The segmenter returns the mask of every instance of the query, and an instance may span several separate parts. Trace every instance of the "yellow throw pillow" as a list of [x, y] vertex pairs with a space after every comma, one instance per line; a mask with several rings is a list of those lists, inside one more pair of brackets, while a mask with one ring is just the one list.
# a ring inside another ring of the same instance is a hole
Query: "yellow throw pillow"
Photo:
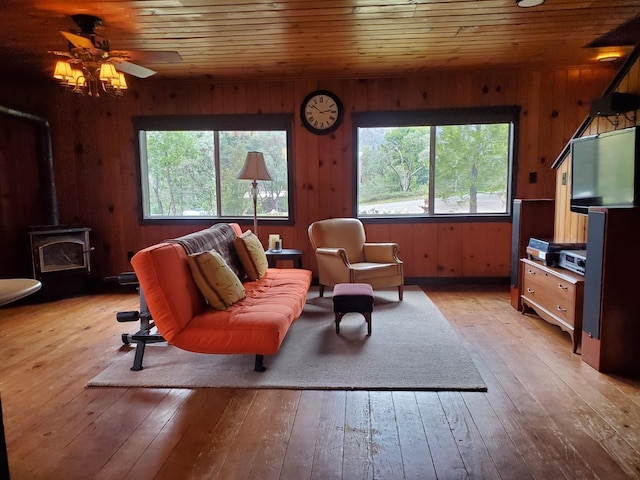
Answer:
[[234, 240], [235, 249], [246, 275], [249, 280], [258, 280], [266, 273], [268, 266], [266, 255], [263, 247], [257, 236], [249, 230], [248, 230]]
[[215, 250], [194, 254], [188, 256], [188, 263], [191, 269], [194, 280], [199, 289], [206, 299], [209, 305], [218, 310], [223, 310], [245, 297], [246, 293], [245, 289], [237, 275], [232, 271], [221, 256]]

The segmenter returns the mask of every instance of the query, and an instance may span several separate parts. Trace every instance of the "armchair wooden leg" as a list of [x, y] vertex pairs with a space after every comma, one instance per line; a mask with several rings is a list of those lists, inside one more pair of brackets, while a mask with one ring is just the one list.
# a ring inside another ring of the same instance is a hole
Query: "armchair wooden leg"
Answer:
[[319, 296], [322, 297], [323, 297], [324, 293], [325, 286], [321, 284], [319, 286]]
[[399, 297], [399, 301], [402, 301], [403, 299], [403, 285], [399, 285], [398, 288]]

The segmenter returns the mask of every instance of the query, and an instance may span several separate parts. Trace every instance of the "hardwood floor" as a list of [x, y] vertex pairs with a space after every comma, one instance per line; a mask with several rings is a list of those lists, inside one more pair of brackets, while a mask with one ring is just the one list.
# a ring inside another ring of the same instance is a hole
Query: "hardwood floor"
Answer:
[[524, 316], [510, 307], [507, 287], [494, 286], [424, 288], [467, 345], [488, 387], [487, 393], [379, 391], [292, 391], [282, 390], [85, 388], [86, 382], [102, 370], [121, 346], [121, 333], [134, 331], [135, 324], [117, 324], [116, 311], [138, 309], [137, 295], [125, 293], [73, 298], [39, 305], [23, 305], [0, 309], [0, 386], [10, 469], [12, 479], [350, 479], [528, 479], [640, 478], [640, 382], [599, 374], [571, 352], [569, 335], [533, 316]]

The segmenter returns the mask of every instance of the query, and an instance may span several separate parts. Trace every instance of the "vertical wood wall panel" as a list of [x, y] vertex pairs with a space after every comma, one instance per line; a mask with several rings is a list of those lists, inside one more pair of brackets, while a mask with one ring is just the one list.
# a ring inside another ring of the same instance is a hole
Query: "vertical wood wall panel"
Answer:
[[[556, 178], [549, 166], [564, 146], [563, 141], [568, 132], [575, 131], [590, 100], [601, 93], [615, 73], [611, 68], [583, 68], [579, 74], [565, 70], [505, 70], [433, 72], [409, 77], [364, 79], [292, 80], [261, 82], [219, 82], [214, 80], [183, 82], [149, 79], [132, 81], [125, 97], [120, 100], [80, 98], [44, 85], [38, 90], [40, 114], [49, 118], [54, 134], [54, 158], [57, 182], [65, 190], [60, 194], [61, 222], [79, 223], [92, 229], [96, 277], [111, 275], [130, 269], [127, 254], [155, 242], [187, 233], [207, 225], [140, 225], [138, 215], [138, 169], [131, 117], [138, 115], [268, 113], [295, 113], [293, 147], [294, 164], [292, 189], [296, 225], [289, 227], [261, 227], [259, 233], [263, 240], [276, 231], [282, 235], [286, 247], [302, 248], [304, 265], [316, 270], [307, 235], [307, 226], [317, 219], [350, 215], [354, 198], [352, 112], [507, 105], [520, 105], [522, 109], [516, 185], [518, 198], [533, 198], [554, 195]], [[366, 225], [370, 241], [399, 241], [406, 277], [509, 277], [511, 224], [507, 222], [481, 223], [405, 223], [389, 225]], [[307, 94], [318, 88], [326, 88], [339, 93], [346, 111], [343, 125], [331, 135], [317, 136], [305, 130], [299, 118], [300, 103]], [[11, 99], [11, 104], [34, 105], [32, 90], [25, 89], [22, 95]], [[528, 183], [529, 172], [538, 172], [538, 183]], [[3, 208], [18, 208], [17, 199], [10, 199]], [[16, 162], [14, 152], [2, 152], [4, 157]], [[8, 100], [0, 95], [0, 103], [7, 104]], [[556, 84], [562, 89], [554, 93]]]
[[[570, 154], [568, 154], [561, 165], [555, 171], [556, 177], [556, 187], [555, 196], [556, 200], [555, 225], [555, 240], [562, 242], [587, 242], [588, 216], [570, 212], [570, 192], [571, 164]], [[606, 83], [599, 92], [587, 97], [583, 90], [577, 101], [578, 105], [577, 112], [584, 113], [581, 122], [588, 116], [591, 101], [601, 95], [605, 90], [606, 84], [612, 79], [601, 70], [581, 70], [580, 78], [583, 84], [588, 82], [595, 86], [601, 83]], [[630, 116], [619, 115], [619, 125], [613, 125], [610, 118], [598, 117], [591, 120], [586, 129], [583, 136], [601, 133], [636, 125], [640, 125], [640, 119], [637, 111]], [[619, 84], [615, 91], [623, 93], [632, 93], [640, 95], [640, 60], [637, 60]], [[566, 174], [567, 182], [563, 186], [562, 181], [562, 174]]]

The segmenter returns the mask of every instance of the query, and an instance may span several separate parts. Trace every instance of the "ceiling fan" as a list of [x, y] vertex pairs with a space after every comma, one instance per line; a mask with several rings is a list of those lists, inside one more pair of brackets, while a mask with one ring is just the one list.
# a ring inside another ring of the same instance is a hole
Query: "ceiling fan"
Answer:
[[[100, 17], [84, 14], [78, 14], [71, 17], [80, 30], [74, 33], [65, 31], [60, 32], [69, 43], [69, 51], [50, 51], [49, 53], [66, 58], [57, 62], [54, 77], [66, 88], [77, 93], [86, 93], [97, 97], [103, 91], [114, 96], [120, 96], [127, 87], [124, 73], [140, 78], [145, 78], [155, 75], [155, 71], [128, 61], [134, 52], [111, 50], [108, 39], [96, 33], [96, 28], [104, 23]], [[156, 62], [171, 63], [178, 62], [182, 59], [178, 52], [165, 52], [153, 51], [148, 53]], [[137, 52], [138, 56], [146, 52]]]

